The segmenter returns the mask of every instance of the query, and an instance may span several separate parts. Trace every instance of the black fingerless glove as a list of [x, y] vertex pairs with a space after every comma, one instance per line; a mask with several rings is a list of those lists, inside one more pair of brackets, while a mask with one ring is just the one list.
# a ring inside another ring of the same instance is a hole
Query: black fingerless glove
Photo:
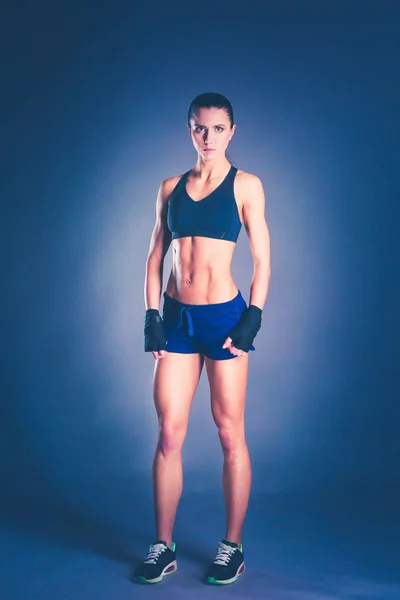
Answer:
[[146, 311], [144, 331], [145, 340], [144, 341], [144, 346], [145, 352], [166, 350], [166, 335], [162, 319], [157, 309], [148, 309]]
[[228, 335], [232, 340], [233, 345], [237, 348], [246, 352], [250, 350], [254, 339], [261, 326], [262, 318], [262, 310], [258, 307], [254, 305], [250, 305], [244, 312], [238, 324], [230, 331]]

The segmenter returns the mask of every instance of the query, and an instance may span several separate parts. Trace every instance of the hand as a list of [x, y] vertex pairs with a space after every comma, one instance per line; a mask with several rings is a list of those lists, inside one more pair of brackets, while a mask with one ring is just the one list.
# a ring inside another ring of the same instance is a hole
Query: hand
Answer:
[[223, 349], [227, 348], [231, 353], [232, 354], [239, 357], [245, 356], [247, 353], [240, 349], [236, 348], [233, 344], [232, 339], [228, 336], [224, 343], [222, 347]]
[[243, 356], [248, 353], [252, 346], [252, 343], [261, 326], [262, 316], [262, 310], [258, 307], [254, 305], [250, 305], [243, 313], [239, 321], [233, 329], [231, 329], [222, 347], [224, 348], [228, 348], [230, 352], [236, 356]]
[[158, 310], [154, 309], [149, 309], [146, 311], [144, 333], [144, 346], [145, 352], [152, 352], [154, 358], [156, 359], [163, 358], [167, 353], [166, 347], [167, 343], [162, 317], [160, 315]]
[[165, 350], [161, 350], [159, 351], [152, 351], [153, 357], [157, 360], [163, 358], [168, 352]]

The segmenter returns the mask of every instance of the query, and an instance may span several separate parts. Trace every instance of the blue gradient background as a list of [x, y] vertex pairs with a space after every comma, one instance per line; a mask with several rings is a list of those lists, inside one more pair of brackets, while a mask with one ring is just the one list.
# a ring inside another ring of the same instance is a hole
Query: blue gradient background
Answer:
[[[272, 251], [272, 278], [257, 347], [250, 360], [247, 408], [247, 437], [253, 464], [253, 485], [248, 522], [248, 546], [273, 515], [301, 523], [318, 515], [334, 529], [339, 521], [355, 526], [353, 540], [367, 527], [386, 532], [368, 559], [368, 574], [379, 557], [393, 578], [395, 550], [391, 551], [399, 526], [399, 265], [399, 12], [394, 3], [359, 3], [221, 2], [206, 4], [106, 2], [101, 4], [84, 1], [60, 4], [41, 1], [5, 8], [2, 21], [1, 155], [2, 325], [2, 400], [0, 478], [3, 513], [8, 528], [15, 521], [56, 536], [58, 543], [85, 535], [83, 545], [99, 547], [104, 554], [136, 560], [154, 536], [150, 468], [158, 431], [151, 393], [154, 359], [143, 351], [144, 270], [155, 213], [156, 192], [162, 179], [189, 170], [197, 158], [186, 130], [187, 109], [194, 96], [207, 90], [225, 94], [232, 101], [237, 129], [227, 155], [237, 167], [259, 175], [264, 185]], [[220, 443], [210, 413], [207, 382], [204, 372], [193, 405], [184, 452], [184, 491], [176, 523], [181, 536], [211, 508], [222, 528], [206, 532], [213, 545], [223, 534]], [[242, 229], [233, 260], [233, 277], [247, 302], [253, 265], [247, 237]], [[40, 593], [17, 581], [19, 549], [15, 545], [15, 577], [6, 578], [7, 598], [52, 598], [56, 583]], [[165, 261], [164, 286], [171, 266], [170, 252]], [[251, 597], [264, 598], [255, 584]]]

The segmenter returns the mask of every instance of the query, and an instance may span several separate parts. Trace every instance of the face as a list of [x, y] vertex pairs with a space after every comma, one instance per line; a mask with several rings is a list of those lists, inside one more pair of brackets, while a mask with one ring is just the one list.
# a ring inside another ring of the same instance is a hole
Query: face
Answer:
[[218, 156], [224, 156], [230, 140], [235, 132], [236, 124], [231, 128], [229, 116], [225, 109], [212, 107], [210, 108], [202, 108], [197, 111], [195, 117], [190, 120], [190, 125], [189, 132], [194, 146], [199, 155], [205, 160], [213, 160]]

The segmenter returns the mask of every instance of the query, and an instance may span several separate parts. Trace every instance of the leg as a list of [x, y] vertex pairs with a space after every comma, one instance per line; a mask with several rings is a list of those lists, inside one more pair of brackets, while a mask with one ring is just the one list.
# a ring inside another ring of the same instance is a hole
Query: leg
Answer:
[[245, 438], [244, 415], [248, 369], [248, 353], [244, 356], [228, 360], [215, 360], [205, 357], [211, 397], [211, 407], [214, 420], [217, 426], [224, 457], [222, 480], [226, 509], [226, 527], [225, 538], [230, 541], [236, 542], [240, 548], [242, 529], [247, 509], [251, 484], [251, 468], [248, 450]]
[[157, 535], [157, 540], [165, 540], [170, 547], [172, 543], [172, 533], [177, 508], [182, 491], [183, 482], [182, 469], [182, 447], [186, 434], [191, 404], [199, 381], [204, 360], [200, 354], [185, 354], [170, 352], [162, 358], [156, 361], [153, 382], [153, 395], [159, 423], [159, 435], [153, 463], [153, 485], [155, 516]]

